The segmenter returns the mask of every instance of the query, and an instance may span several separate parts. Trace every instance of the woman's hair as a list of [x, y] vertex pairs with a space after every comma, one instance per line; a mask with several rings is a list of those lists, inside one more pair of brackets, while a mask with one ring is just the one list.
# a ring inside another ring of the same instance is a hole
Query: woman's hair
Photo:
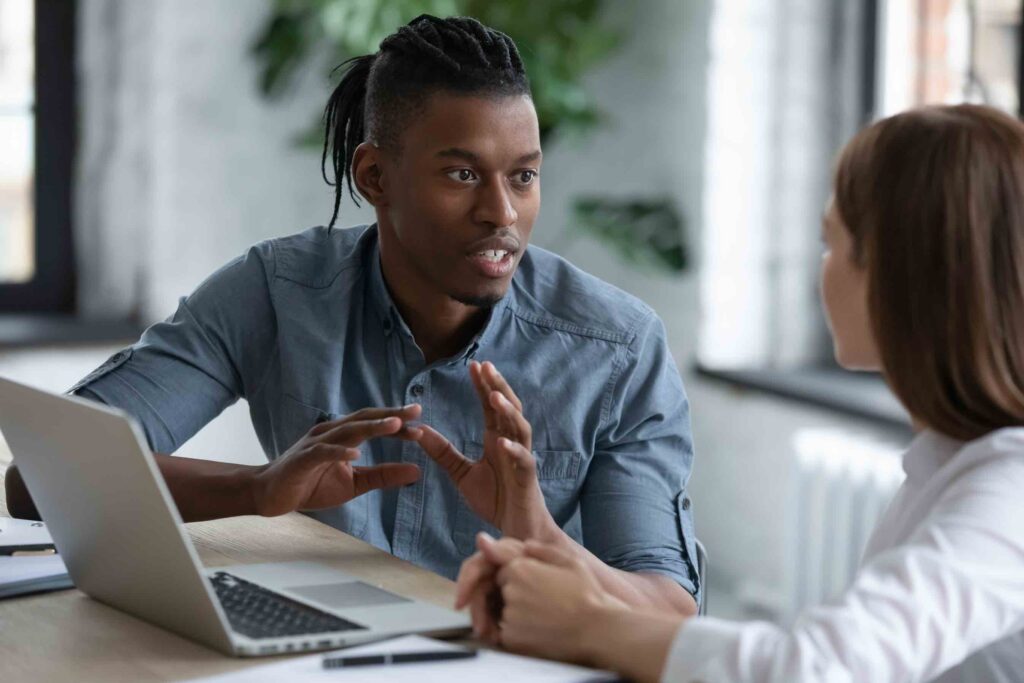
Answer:
[[[350, 195], [358, 205], [351, 174], [351, 165], [355, 148], [365, 140], [397, 152], [399, 135], [412, 116], [422, 111], [429, 96], [437, 92], [489, 96], [530, 95], [530, 87], [517, 47], [508, 36], [467, 17], [439, 18], [423, 14], [382, 41], [376, 53], [349, 59], [338, 68], [347, 69], [324, 109], [325, 139], [322, 158], [324, 180], [335, 187], [335, 204], [329, 228], [336, 222], [345, 180]], [[334, 181], [327, 177], [328, 156], [333, 171]]]
[[1024, 425], [1024, 123], [991, 108], [970, 104], [916, 109], [880, 121], [859, 132], [840, 153], [835, 178], [835, 206], [853, 238], [854, 257], [867, 271], [869, 312], [884, 374], [893, 390], [915, 419], [956, 439], [971, 440], [1001, 427]]

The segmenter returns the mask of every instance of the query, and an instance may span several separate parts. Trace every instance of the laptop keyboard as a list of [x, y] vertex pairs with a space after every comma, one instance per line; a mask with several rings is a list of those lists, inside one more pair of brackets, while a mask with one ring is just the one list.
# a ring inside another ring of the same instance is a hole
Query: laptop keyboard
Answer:
[[218, 599], [223, 607], [233, 629], [239, 633], [254, 639], [259, 639], [305, 635], [354, 630], [366, 630], [364, 627], [311, 607], [224, 572], [217, 572], [210, 578]]

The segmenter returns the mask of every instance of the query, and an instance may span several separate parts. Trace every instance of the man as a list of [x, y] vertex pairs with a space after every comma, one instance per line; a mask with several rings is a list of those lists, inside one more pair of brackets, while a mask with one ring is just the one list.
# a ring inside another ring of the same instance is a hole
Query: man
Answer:
[[[330, 226], [258, 244], [203, 282], [168, 321], [152, 326], [134, 346], [119, 353], [71, 390], [83, 396], [123, 408], [139, 419], [184, 520], [247, 514], [275, 515], [300, 510], [402, 557], [453, 578], [480, 530], [560, 543], [593, 564], [610, 592], [635, 604], [656, 603], [692, 613], [698, 593], [693, 526], [685, 489], [692, 461], [688, 405], [659, 320], [651, 308], [527, 243], [539, 208], [541, 152], [537, 119], [520, 56], [510, 38], [471, 19], [422, 16], [383, 41], [378, 53], [355, 59], [327, 104], [324, 159], [330, 156], [336, 180], [336, 202]], [[250, 467], [167, 456], [240, 396], [246, 399], [269, 465]], [[344, 181], [376, 208], [376, 226], [334, 230]], [[31, 513], [31, 504], [14, 470], [7, 495], [15, 514]]]

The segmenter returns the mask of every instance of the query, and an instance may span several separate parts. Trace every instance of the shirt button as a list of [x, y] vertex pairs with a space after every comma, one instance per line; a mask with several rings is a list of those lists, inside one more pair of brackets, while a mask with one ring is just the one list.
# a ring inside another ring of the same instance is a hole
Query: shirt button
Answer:
[[691, 506], [691, 502], [689, 498], [685, 498], [682, 504], [682, 508], [685, 512], [685, 510], [689, 510]]
[[425, 390], [422, 384], [416, 384], [411, 387], [411, 392], [412, 396], [417, 397], [422, 396]]

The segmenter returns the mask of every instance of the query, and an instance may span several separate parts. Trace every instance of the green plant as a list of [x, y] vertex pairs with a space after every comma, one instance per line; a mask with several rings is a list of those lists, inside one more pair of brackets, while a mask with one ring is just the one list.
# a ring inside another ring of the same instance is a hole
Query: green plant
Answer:
[[650, 267], [669, 274], [681, 273], [689, 264], [689, 256], [684, 237], [683, 222], [670, 199], [641, 199], [633, 198], [622, 200], [591, 197], [577, 199], [574, 203], [574, 225], [576, 230], [593, 235], [608, 245], [627, 261], [637, 265]]
[[[602, 119], [599, 111], [581, 83], [583, 74], [615, 49], [620, 39], [619, 32], [607, 26], [600, 18], [601, 0], [508, 0], [501, 2], [490, 0], [277, 0], [252, 49], [260, 65], [260, 87], [265, 96], [278, 97], [285, 93], [296, 72], [325, 49], [334, 64], [353, 56], [375, 52], [382, 39], [423, 12], [440, 16], [467, 15], [508, 34], [517, 43], [531, 82], [543, 140], [554, 134], [580, 136]], [[322, 141], [322, 131], [307, 138], [310, 143]]]

